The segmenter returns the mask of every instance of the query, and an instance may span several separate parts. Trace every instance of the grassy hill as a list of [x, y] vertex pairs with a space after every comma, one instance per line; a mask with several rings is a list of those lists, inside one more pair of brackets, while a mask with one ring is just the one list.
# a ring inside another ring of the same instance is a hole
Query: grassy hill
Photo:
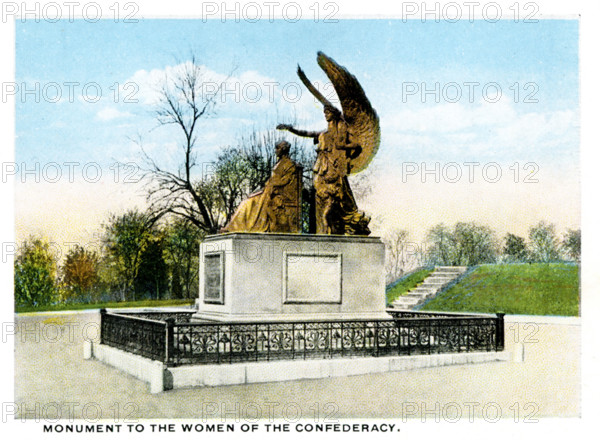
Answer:
[[511, 314], [579, 316], [579, 265], [564, 263], [554, 263], [540, 264], [531, 264], [483, 265], [464, 277], [460, 282], [437, 296], [422, 306], [420, 310], [435, 311], [477, 312], [488, 313], [503, 312]]

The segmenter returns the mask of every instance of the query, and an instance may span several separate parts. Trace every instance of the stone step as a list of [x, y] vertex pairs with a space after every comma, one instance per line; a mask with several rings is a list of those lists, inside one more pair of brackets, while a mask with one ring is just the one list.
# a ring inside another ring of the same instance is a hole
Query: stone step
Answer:
[[412, 297], [420, 297], [427, 298], [435, 296], [439, 292], [435, 291], [431, 291], [427, 292], [417, 292], [413, 295], [410, 296]]
[[429, 299], [435, 297], [440, 290], [465, 273], [468, 268], [463, 266], [438, 266], [422, 283], [404, 295], [395, 300], [391, 305], [395, 308], [403, 310], [411, 310], [420, 305]]
[[439, 266], [435, 268], [433, 273], [464, 273], [468, 268], [469, 267], [463, 266]]
[[427, 280], [420, 285], [419, 286], [419, 287], [438, 290], [443, 287], [455, 280], [453, 279], [441, 282], [435, 282], [427, 281]]
[[416, 293], [428, 294], [427, 295], [433, 294], [435, 295], [435, 294], [439, 293], [442, 288], [443, 287], [438, 287], [440, 288], [427, 288], [426, 290], [422, 290]]
[[398, 305], [394, 304], [393, 307], [394, 309], [399, 310], [407, 311], [411, 311], [420, 304], [411, 304], [403, 305], [405, 304]]
[[442, 280], [435, 280], [425, 279], [421, 285], [426, 285], [437, 286], [446, 284], [455, 279], [454, 276], [452, 279]]
[[422, 287], [420, 286], [410, 291], [410, 293], [421, 293], [426, 294], [433, 293], [437, 292], [438, 289], [436, 288]]
[[409, 305], [399, 304], [395, 304], [394, 303], [393, 308], [399, 310], [412, 311], [415, 306], [411, 304]]
[[444, 287], [444, 286], [449, 283], [446, 283], [442, 284], [426, 284], [422, 285], [422, 287], [428, 290], [433, 290], [438, 291]]
[[428, 300], [434, 297], [434, 295], [430, 295], [432, 296], [424, 296], [408, 298], [402, 302], [400, 303], [403, 304], [409, 304], [413, 306], [413, 307], [419, 305]]
[[461, 271], [457, 271], [453, 272], [435, 272], [430, 274], [430, 277], [439, 278], [449, 278], [458, 276], [463, 274], [465, 272]]
[[396, 305], [401, 305], [403, 306], [408, 305], [412, 306], [416, 305], [424, 299], [422, 297], [416, 298], [404, 296], [402, 296], [394, 301], [393, 304]]
[[424, 280], [422, 284], [429, 285], [444, 285], [449, 283], [453, 281], [457, 278], [463, 274], [456, 274], [455, 276], [449, 277], [438, 278], [436, 277], [429, 277]]
[[436, 296], [439, 291], [463, 274], [469, 268], [462, 266], [438, 266], [422, 283], [404, 295], [395, 300], [391, 306], [400, 310], [411, 310], [425, 302], [427, 300]]
[[407, 301], [411, 301], [417, 299], [426, 299], [434, 297], [437, 293], [438, 292], [430, 292], [426, 293], [410, 293], [406, 294], [396, 300], [403, 298], [406, 298]]
[[428, 293], [409, 293], [402, 296], [402, 298], [423, 298], [435, 294], [432, 292]]

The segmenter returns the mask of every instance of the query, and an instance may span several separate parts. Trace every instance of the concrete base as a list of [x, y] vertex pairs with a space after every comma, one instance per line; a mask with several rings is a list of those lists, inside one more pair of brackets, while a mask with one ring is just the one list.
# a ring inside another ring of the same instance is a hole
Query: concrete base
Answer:
[[414, 369], [452, 365], [510, 360], [510, 352], [483, 352], [404, 356], [390, 356], [375, 358], [354, 357], [348, 358], [301, 360], [205, 365], [182, 366], [166, 368], [163, 363], [146, 359], [130, 353], [100, 344], [94, 344], [92, 352], [95, 358], [149, 383], [151, 394], [165, 390], [192, 387], [232, 385], [337, 377], [410, 370]]
[[293, 234], [231, 233], [207, 237], [201, 244], [200, 255], [200, 296], [197, 302], [197, 312], [191, 319], [195, 321], [246, 322], [255, 321], [365, 319], [389, 319], [386, 309], [384, 265], [385, 250], [382, 241], [376, 237], [341, 236]]
[[[95, 343], [91, 343], [92, 347], [91, 351], [92, 357], [104, 363], [115, 367], [137, 378], [150, 384], [150, 393], [159, 393], [169, 388], [169, 376], [163, 363], [158, 361], [154, 361], [116, 348], [101, 344]], [[84, 359], [87, 350], [84, 346]]]

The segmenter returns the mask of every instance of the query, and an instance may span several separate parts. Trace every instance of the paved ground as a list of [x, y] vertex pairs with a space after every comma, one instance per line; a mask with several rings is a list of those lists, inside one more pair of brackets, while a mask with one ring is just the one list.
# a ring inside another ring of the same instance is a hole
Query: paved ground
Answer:
[[83, 332], [93, 338], [97, 333], [98, 315], [94, 313], [18, 316], [15, 344], [15, 401], [21, 409], [37, 410], [41, 417], [53, 418], [59, 412], [66, 419], [74, 409], [75, 418], [95, 419], [97, 415], [112, 419], [179, 418], [221, 418], [252, 421], [256, 416], [295, 419], [300, 415], [321, 422], [328, 416], [334, 418], [359, 417], [400, 418], [404, 416], [449, 419], [474, 417], [492, 419], [499, 415], [508, 418], [577, 417], [580, 413], [580, 327], [575, 319], [557, 319], [548, 324], [506, 323], [507, 351], [515, 350], [515, 339], [525, 343], [525, 361], [442, 367], [402, 372], [292, 382], [189, 389], [169, 391], [156, 395], [149, 394], [147, 384], [94, 360], [86, 361], [82, 358]]

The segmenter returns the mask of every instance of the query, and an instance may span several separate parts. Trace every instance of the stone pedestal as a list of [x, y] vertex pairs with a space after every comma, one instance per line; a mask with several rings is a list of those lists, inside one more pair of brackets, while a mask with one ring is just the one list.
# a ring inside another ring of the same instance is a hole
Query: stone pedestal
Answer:
[[253, 321], [355, 319], [390, 319], [386, 311], [384, 261], [384, 245], [379, 238], [369, 237], [286, 234], [230, 233], [207, 237], [201, 245], [200, 256], [200, 296], [197, 302], [198, 311], [191, 319], [206, 321]]

